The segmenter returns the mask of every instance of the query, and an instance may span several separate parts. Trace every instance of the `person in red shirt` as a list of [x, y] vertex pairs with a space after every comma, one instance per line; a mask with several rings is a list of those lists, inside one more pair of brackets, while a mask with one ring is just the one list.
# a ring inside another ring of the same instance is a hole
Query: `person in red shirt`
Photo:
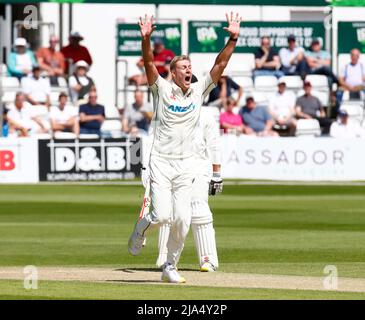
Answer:
[[49, 42], [49, 47], [43, 47], [39, 49], [36, 54], [37, 60], [38, 58], [38, 63], [42, 71], [46, 72], [50, 78], [51, 85], [58, 86], [58, 77], [64, 76], [65, 64], [65, 59], [62, 53], [56, 50], [56, 47], [59, 42], [58, 38], [55, 36], [51, 36]]
[[[153, 52], [154, 58], [154, 63], [156, 67], [158, 72], [163, 78], [168, 79], [170, 75], [169, 65], [172, 60], [175, 56], [174, 52], [168, 49], [166, 49], [162, 39], [160, 38], [154, 38], [154, 48]], [[147, 78], [145, 73], [139, 75], [135, 75], [129, 78], [129, 83], [134, 84], [138, 86], [143, 85], [147, 85]], [[143, 58], [142, 58], [137, 62], [137, 66], [142, 70], [144, 69], [144, 65]]]
[[[90, 67], [92, 63], [92, 58], [87, 48], [79, 44], [84, 39], [79, 32], [75, 31], [74, 31], [70, 33], [69, 40], [69, 44], [61, 49], [61, 51], [64, 56], [66, 60], [71, 59], [73, 64], [73, 65], [77, 62], [81, 60], [85, 61]], [[68, 75], [69, 68], [68, 63], [66, 63], [66, 67], [65, 71]]]

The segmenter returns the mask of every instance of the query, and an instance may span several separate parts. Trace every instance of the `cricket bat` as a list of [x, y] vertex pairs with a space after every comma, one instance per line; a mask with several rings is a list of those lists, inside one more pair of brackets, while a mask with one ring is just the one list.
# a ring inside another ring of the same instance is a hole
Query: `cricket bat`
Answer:
[[[146, 187], [144, 195], [140, 213], [139, 216], [138, 221], [142, 219], [142, 218], [149, 213], [151, 201], [150, 192], [150, 183], [148, 183]], [[142, 245], [145, 246], [146, 244], [146, 237]]]

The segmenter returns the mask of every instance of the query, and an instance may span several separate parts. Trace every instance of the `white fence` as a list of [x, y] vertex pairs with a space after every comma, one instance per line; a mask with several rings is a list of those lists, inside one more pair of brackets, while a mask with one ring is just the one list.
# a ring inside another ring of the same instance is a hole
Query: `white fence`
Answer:
[[[229, 135], [224, 135], [222, 139], [222, 172], [223, 178], [300, 181], [354, 181], [365, 180], [365, 139], [343, 139], [306, 137], [300, 138], [263, 138]], [[43, 151], [44, 143], [39, 143], [38, 139], [26, 138], [12, 139], [0, 138], [0, 183], [35, 183], [45, 179], [41, 177], [48, 171], [53, 174], [69, 174], [68, 170], [53, 172], [51, 166], [52, 153]], [[103, 174], [115, 177], [132, 178], [138, 175], [140, 162], [132, 164], [133, 168], [118, 168], [127, 172], [122, 175], [117, 175], [112, 171], [104, 170]], [[112, 142], [99, 141], [93, 153], [100, 153], [99, 149]], [[100, 174], [99, 169], [95, 172], [88, 170], [93, 175]], [[80, 154], [75, 161], [84, 161]], [[125, 148], [122, 142], [117, 142], [120, 144], [119, 148]], [[44, 154], [39, 158], [38, 153]], [[108, 157], [110, 163], [112, 158]], [[77, 144], [81, 149], [82, 145]]]
[[306, 137], [300, 138], [261, 138], [242, 136], [238, 137], [233, 135], [227, 136], [222, 137], [222, 173], [224, 178], [258, 179], [269, 180], [308, 181], [344, 181], [365, 180], [365, 139], [345, 139], [323, 138]]

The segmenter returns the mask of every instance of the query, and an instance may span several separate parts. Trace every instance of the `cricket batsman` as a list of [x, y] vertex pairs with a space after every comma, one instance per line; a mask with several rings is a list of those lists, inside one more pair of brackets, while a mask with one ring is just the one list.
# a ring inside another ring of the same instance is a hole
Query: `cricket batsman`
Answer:
[[[219, 125], [207, 108], [202, 108], [197, 132], [194, 143], [196, 147], [194, 173], [195, 178], [193, 183], [191, 209], [192, 209], [192, 216], [191, 225], [196, 248], [199, 260], [200, 271], [205, 272], [214, 272], [218, 267], [218, 261], [215, 237], [215, 231], [213, 227], [213, 216], [208, 203], [208, 195], [215, 195], [221, 192], [223, 188], [223, 182], [220, 176], [221, 161], [220, 144]], [[157, 267], [162, 267], [167, 259], [167, 243], [170, 230], [170, 224], [162, 224], [159, 230], [159, 240], [158, 244], [159, 250], [159, 255], [156, 262]], [[145, 188], [149, 181], [149, 171], [147, 167], [142, 173], [142, 182]], [[212, 175], [214, 171], [215, 176]]]
[[[197, 82], [192, 84], [192, 67], [188, 56], [176, 56], [169, 65], [173, 81], [169, 82], [160, 76], [153, 62], [153, 53], [151, 47], [151, 34], [156, 28], [153, 24], [153, 17], [140, 18], [139, 24], [142, 38], [142, 52], [147, 78], [153, 97], [154, 106], [153, 129], [153, 139], [149, 164], [151, 197], [151, 211], [137, 222], [128, 243], [128, 250], [133, 255], [138, 255], [142, 249], [147, 230], [152, 226], [157, 226], [161, 224], [171, 224], [167, 245], [167, 257], [162, 269], [162, 280], [167, 282], [178, 283], [186, 282], [184, 278], [177, 272], [176, 266], [184, 246], [185, 239], [189, 230], [191, 219], [192, 186], [194, 179], [194, 138], [197, 130], [201, 106], [204, 99], [216, 85], [224, 70], [227, 65], [236, 45], [239, 33], [241, 17], [232, 13], [227, 15], [228, 27], [223, 28], [231, 35], [225, 46], [218, 55], [210, 72]], [[213, 172], [213, 176], [219, 174]]]

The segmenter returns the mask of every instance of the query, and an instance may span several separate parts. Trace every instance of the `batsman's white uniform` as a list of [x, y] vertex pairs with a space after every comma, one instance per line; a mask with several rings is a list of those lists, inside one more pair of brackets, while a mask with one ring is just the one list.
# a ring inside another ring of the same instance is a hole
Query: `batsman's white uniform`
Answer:
[[[195, 152], [194, 163], [194, 178], [191, 203], [192, 213], [191, 227], [201, 267], [206, 262], [210, 262], [216, 269], [218, 266], [218, 261], [215, 237], [215, 231], [213, 227], [213, 216], [208, 203], [208, 193], [209, 183], [212, 177], [212, 164], [221, 164], [221, 159], [220, 142], [219, 125], [208, 108], [202, 108], [197, 130], [194, 141]], [[165, 263], [167, 258], [167, 248], [166, 246], [170, 229], [170, 224], [165, 224], [160, 227], [159, 240], [159, 256], [156, 263], [159, 267]]]
[[171, 229], [167, 243], [167, 262], [175, 266], [181, 254], [191, 221], [191, 198], [194, 175], [193, 169], [195, 165], [194, 158], [195, 151], [193, 141], [196, 134], [201, 107], [204, 99], [215, 86], [209, 73], [207, 76], [192, 84], [185, 94], [176, 84], [159, 77], [151, 87], [154, 100], [153, 138], [149, 165], [151, 190], [151, 212], [139, 221], [136, 226], [137, 232], [143, 235], [150, 226], [162, 223], [171, 223]]

